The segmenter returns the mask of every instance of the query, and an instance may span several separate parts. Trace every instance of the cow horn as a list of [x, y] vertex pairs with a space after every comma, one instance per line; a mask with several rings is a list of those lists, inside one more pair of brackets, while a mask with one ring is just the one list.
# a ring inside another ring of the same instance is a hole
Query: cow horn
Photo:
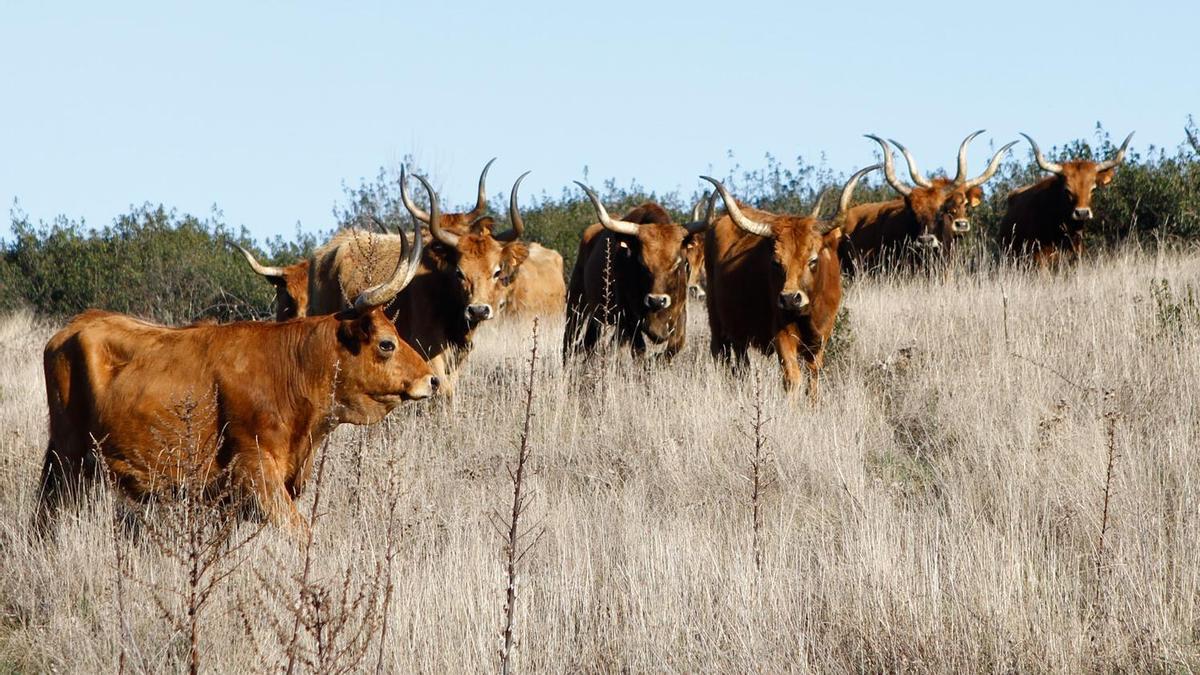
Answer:
[[914, 184], [921, 187], [928, 188], [932, 187], [932, 183], [919, 170], [913, 157], [906, 147], [894, 139], [888, 139], [900, 150], [906, 161], [911, 178]]
[[981, 185], [992, 178], [998, 170], [1003, 157], [1019, 141], [1013, 141], [1000, 148], [994, 155], [985, 171], [978, 177], [963, 183], [963, 187], [970, 189]]
[[750, 219], [740, 209], [736, 201], [721, 182], [708, 176], [700, 176], [700, 178], [713, 184], [716, 190], [720, 195], [731, 220], [741, 228], [749, 233], [766, 238], [774, 238], [774, 233], [770, 226]]
[[[355, 309], [360, 311], [388, 303], [410, 283], [418, 270], [423, 249], [423, 241], [420, 231], [420, 226], [414, 223], [413, 241], [410, 245], [407, 233], [400, 231], [401, 251], [396, 267], [390, 279], [383, 283], [363, 291], [355, 299], [353, 305]], [[431, 222], [440, 228], [440, 213], [436, 195], [423, 178], [416, 175], [429, 192], [431, 204]]]
[[508, 242], [514, 241], [520, 238], [524, 231], [525, 225], [518, 206], [518, 193], [519, 187], [524, 178], [530, 174], [530, 170], [522, 174], [516, 180], [510, 193], [509, 214], [511, 225], [511, 229], [494, 236], [497, 241]]
[[902, 195], [907, 197], [913, 189], [900, 182], [895, 173], [891, 149], [880, 137], [872, 134], [868, 134], [864, 136], [871, 139], [879, 143], [881, 147], [883, 155], [883, 166], [886, 180], [892, 188]]
[[480, 175], [478, 186], [477, 201], [475, 208], [468, 213], [469, 217], [474, 218], [482, 214], [487, 209], [486, 182], [486, 178], [491, 165], [495, 162], [497, 158], [491, 158], [485, 165]]
[[1033, 150], [1037, 164], [1044, 171], [1060, 175], [1062, 175], [1064, 170], [1061, 164], [1053, 163], [1047, 160], [1034, 140], [1028, 135], [1023, 132], [1019, 132], [1030, 144]]
[[[715, 203], [717, 194], [706, 191], [704, 195], [704, 199], [694, 207], [692, 221], [683, 225], [689, 234], [695, 234], [706, 230], [710, 228], [715, 219]], [[703, 217], [700, 216], [700, 207], [701, 203], [705, 203], [705, 208]]]
[[814, 219], [818, 219], [820, 214], [822, 204], [829, 191], [829, 188], [824, 188], [817, 196], [814, 204], [810, 212], [809, 216]]
[[408, 193], [406, 179], [405, 167], [402, 163], [401, 167], [400, 184], [402, 201], [405, 207], [412, 215], [418, 221], [428, 224], [430, 221], [430, 215], [413, 202]]
[[583, 189], [592, 203], [602, 225], [609, 230], [621, 234], [636, 236], [639, 229], [639, 224], [621, 220], [613, 220], [601, 202], [598, 196], [588, 187], [584, 184], [578, 181], [573, 181]]
[[[436, 239], [447, 246], [456, 248], [460, 238], [458, 234], [448, 231], [441, 227], [440, 216], [438, 209], [436, 194], [426, 179], [419, 175], [414, 174], [414, 178], [421, 182], [429, 194], [431, 202], [431, 213], [430, 218], [427, 222], [431, 233]], [[413, 210], [414, 218], [420, 219], [420, 215]], [[407, 208], [410, 200], [406, 199], [405, 204]]]
[[385, 223], [381, 221], [378, 217], [373, 214], [369, 214], [370, 219], [376, 227], [383, 234], [391, 234]]
[[882, 167], [882, 164], [875, 164], [859, 170], [850, 177], [843, 188], [840, 197], [837, 211], [833, 220], [832, 219], [830, 229], [844, 219], [848, 211], [852, 195], [859, 181], [867, 174]]
[[285, 273], [283, 267], [273, 266], [265, 266], [259, 263], [255, 257], [246, 249], [236, 244], [232, 244], [241, 252], [254, 272], [265, 277], [283, 277]]
[[970, 142], [986, 131], [982, 129], [967, 136], [960, 145], [957, 160], [957, 169], [953, 184], [958, 185], [963, 185], [967, 179], [968, 166], [967, 153]]
[[700, 221], [702, 217], [701, 210], [705, 203], [711, 201], [711, 191], [706, 190], [700, 198], [695, 204], [692, 209], [691, 218], [691, 222], [695, 222]]
[[1107, 171], [1117, 166], [1123, 162], [1126, 151], [1131, 140], [1135, 132], [1131, 132], [1126, 138], [1113, 157], [1097, 165], [1097, 171]]

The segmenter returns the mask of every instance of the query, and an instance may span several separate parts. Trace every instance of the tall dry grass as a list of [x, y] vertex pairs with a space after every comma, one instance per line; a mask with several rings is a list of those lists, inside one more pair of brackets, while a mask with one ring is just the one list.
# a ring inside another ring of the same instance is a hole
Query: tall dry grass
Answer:
[[[714, 367], [708, 358], [703, 308], [692, 312], [689, 347], [672, 363], [643, 366], [618, 353], [570, 378], [559, 363], [560, 322], [542, 325], [525, 476], [546, 534], [520, 564], [517, 670], [929, 670], [1190, 670], [1200, 668], [1200, 337], [1200, 315], [1188, 291], [1200, 282], [1194, 255], [1131, 252], [1055, 276], [1014, 272], [861, 282], [848, 289], [849, 331], [831, 358], [817, 407], [782, 398], [773, 361], [760, 356], [764, 393]], [[528, 326], [498, 325], [483, 332], [453, 402], [408, 406], [377, 427], [339, 429], [330, 444], [321, 503], [307, 554], [274, 529], [261, 534], [206, 606], [201, 669], [210, 672], [257, 671], [286, 659], [285, 646], [251, 639], [237, 611], [264, 586], [290, 589], [308, 554], [312, 584], [387, 591], [386, 617], [361, 664], [387, 672], [494, 670], [506, 596], [505, 555], [487, 515], [514, 493], [508, 467], [524, 422], [522, 387], [528, 372]], [[0, 670], [115, 672], [124, 653], [127, 673], [187, 669], [189, 639], [150, 610], [147, 587], [186, 587], [180, 568], [143, 539], [119, 539], [128, 582], [118, 591], [111, 521], [115, 500], [103, 494], [63, 522], [55, 545], [31, 545], [25, 535], [46, 435], [40, 349], [54, 327], [17, 315], [0, 327]], [[754, 465], [772, 485], [750, 501], [756, 399], [760, 399], [764, 445]]]

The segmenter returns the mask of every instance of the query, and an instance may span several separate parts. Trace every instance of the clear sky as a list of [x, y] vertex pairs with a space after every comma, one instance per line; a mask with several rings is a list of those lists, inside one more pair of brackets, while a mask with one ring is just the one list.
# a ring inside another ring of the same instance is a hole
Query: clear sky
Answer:
[[[330, 228], [343, 181], [353, 185], [411, 152], [429, 168], [451, 204], [469, 201], [482, 162], [497, 155], [490, 192], [504, 191], [519, 172], [532, 168], [526, 190], [556, 194], [588, 166], [591, 179], [637, 180], [653, 190], [697, 189], [697, 173], [728, 170], [730, 150], [744, 167], [759, 167], [767, 151], [785, 160], [825, 152], [831, 167], [842, 172], [872, 162], [875, 145], [860, 135], [875, 132], [901, 139], [927, 170], [951, 164], [960, 138], [979, 127], [1001, 143], [1026, 130], [1046, 146], [1089, 135], [1098, 120], [1118, 138], [1136, 128], [1135, 147], [1179, 143], [1188, 113], [1200, 113], [1200, 4], [1192, 0], [1075, 3], [1015, 0], [983, 2], [698, 2], [482, 2], [380, 3], [276, 2], [54, 2], [7, 0], [0, 8], [0, 200], [42, 220], [61, 214], [103, 226], [134, 203], [158, 202], [201, 216], [219, 205], [227, 222], [260, 236]], [[982, 143], [971, 167], [980, 171], [987, 158]]]

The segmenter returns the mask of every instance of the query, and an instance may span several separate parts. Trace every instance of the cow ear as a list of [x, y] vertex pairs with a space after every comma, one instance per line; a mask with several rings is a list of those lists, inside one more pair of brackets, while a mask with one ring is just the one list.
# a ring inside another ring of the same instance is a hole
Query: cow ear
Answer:
[[524, 242], [516, 241], [504, 245], [502, 256], [502, 264], [506, 269], [515, 271], [529, 256], [529, 246]]
[[829, 248], [836, 252], [841, 241], [843, 232], [841, 227], [839, 226], [833, 228], [822, 236], [822, 247]]
[[1114, 168], [1102, 171], [1097, 174], [1096, 183], [1097, 187], [1103, 187], [1108, 185], [1113, 180], [1116, 168]]
[[363, 345], [369, 344], [375, 330], [373, 314], [380, 309], [374, 308], [365, 312], [353, 309], [346, 310], [338, 315], [340, 322], [338, 332], [338, 340], [353, 354], [358, 354]]
[[967, 194], [967, 200], [970, 207], [974, 208], [979, 206], [983, 200], [983, 191], [981, 187], [977, 186], [970, 189]]

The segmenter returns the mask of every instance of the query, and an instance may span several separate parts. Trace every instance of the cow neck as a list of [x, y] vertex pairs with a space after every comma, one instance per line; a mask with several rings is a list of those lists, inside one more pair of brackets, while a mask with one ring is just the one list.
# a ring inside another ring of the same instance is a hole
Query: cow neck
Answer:
[[295, 324], [302, 329], [287, 338], [289, 344], [284, 349], [290, 353], [289, 361], [280, 365], [289, 369], [284, 397], [292, 419], [297, 421], [293, 431], [297, 437], [308, 437], [313, 445], [320, 443], [329, 432], [340, 423], [336, 419], [336, 404], [333, 400], [333, 390], [337, 359], [341, 351], [337, 333], [340, 322], [334, 315], [326, 315], [313, 325]]

